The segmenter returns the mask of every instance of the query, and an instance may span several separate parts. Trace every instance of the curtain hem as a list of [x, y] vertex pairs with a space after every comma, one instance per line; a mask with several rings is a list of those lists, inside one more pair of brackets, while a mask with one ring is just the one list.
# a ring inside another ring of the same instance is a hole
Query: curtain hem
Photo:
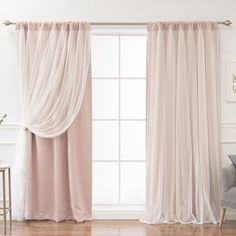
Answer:
[[79, 223], [79, 222], [90, 221], [92, 220], [92, 216], [91, 216], [87, 214], [81, 214], [74, 216], [71, 215], [67, 216], [53, 216], [53, 214], [43, 213], [38, 213], [31, 216], [29, 216], [25, 217], [25, 220], [51, 220], [57, 222], [61, 222], [65, 221], [74, 220]]

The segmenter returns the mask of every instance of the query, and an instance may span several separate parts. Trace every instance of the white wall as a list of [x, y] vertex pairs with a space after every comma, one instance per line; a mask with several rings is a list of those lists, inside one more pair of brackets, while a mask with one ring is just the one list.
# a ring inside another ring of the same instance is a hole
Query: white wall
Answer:
[[226, 103], [226, 61], [230, 59], [236, 59], [236, 13], [235, 15], [236, 4], [236, 0], [136, 0], [49, 0], [40, 0], [36, 1], [30, 0], [0, 0], [0, 114], [9, 113], [5, 125], [0, 128], [0, 159], [6, 159], [10, 160], [13, 154], [14, 145], [12, 145], [16, 137], [17, 126], [15, 124], [19, 122], [20, 118], [16, 60], [15, 51], [15, 37], [14, 26], [6, 27], [1, 24], [4, 20], [21, 21], [68, 21], [73, 20], [100, 21], [141, 21], [153, 21], [188, 20], [192, 21], [201, 20], [211, 20], [220, 21], [230, 19], [233, 23], [232, 27], [220, 26], [221, 36], [221, 77], [222, 125], [222, 163], [224, 166], [230, 164], [226, 155], [236, 153], [236, 103]]

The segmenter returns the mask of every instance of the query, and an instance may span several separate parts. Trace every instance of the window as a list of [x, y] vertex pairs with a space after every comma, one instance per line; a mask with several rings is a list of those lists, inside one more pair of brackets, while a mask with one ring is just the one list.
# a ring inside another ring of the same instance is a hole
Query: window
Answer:
[[121, 32], [112, 32], [100, 33], [98, 29], [97, 33], [92, 35], [92, 59], [93, 115], [93, 208], [103, 210], [107, 207], [121, 209], [128, 206], [135, 210], [145, 205], [145, 146], [146, 100], [146, 35], [140, 33], [130, 34], [125, 34]]

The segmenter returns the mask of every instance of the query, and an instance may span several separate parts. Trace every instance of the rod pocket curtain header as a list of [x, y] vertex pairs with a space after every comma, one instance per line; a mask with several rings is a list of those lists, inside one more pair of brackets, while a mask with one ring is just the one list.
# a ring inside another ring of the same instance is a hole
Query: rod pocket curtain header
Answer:
[[86, 30], [90, 31], [91, 29], [91, 27], [89, 23], [87, 22], [19, 22], [17, 23], [16, 24], [16, 30], [22, 29], [25, 30]]
[[148, 31], [165, 30], [204, 30], [209, 30], [207, 29], [214, 30], [218, 30], [218, 23], [216, 22], [184, 22], [180, 21], [182, 22], [152, 22], [147, 24], [147, 29]]

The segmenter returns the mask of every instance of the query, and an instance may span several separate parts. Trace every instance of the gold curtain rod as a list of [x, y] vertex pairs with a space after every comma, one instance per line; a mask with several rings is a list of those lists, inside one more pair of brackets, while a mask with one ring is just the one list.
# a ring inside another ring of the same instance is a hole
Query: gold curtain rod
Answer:
[[[113, 26], [117, 25], [118, 27], [118, 25], [123, 26], [121, 25], [127, 26], [132, 25], [136, 26], [143, 25], [147, 25], [147, 22], [90, 22], [91, 25], [102, 25], [106, 26], [105, 25], [109, 26], [110, 25], [115, 25]], [[226, 21], [222, 21], [216, 22], [219, 24], [227, 26], [229, 26], [233, 23], [229, 20], [224, 20]], [[17, 23], [13, 22], [6, 20], [8, 21], [3, 22], [3, 23], [5, 26], [14, 25]]]

